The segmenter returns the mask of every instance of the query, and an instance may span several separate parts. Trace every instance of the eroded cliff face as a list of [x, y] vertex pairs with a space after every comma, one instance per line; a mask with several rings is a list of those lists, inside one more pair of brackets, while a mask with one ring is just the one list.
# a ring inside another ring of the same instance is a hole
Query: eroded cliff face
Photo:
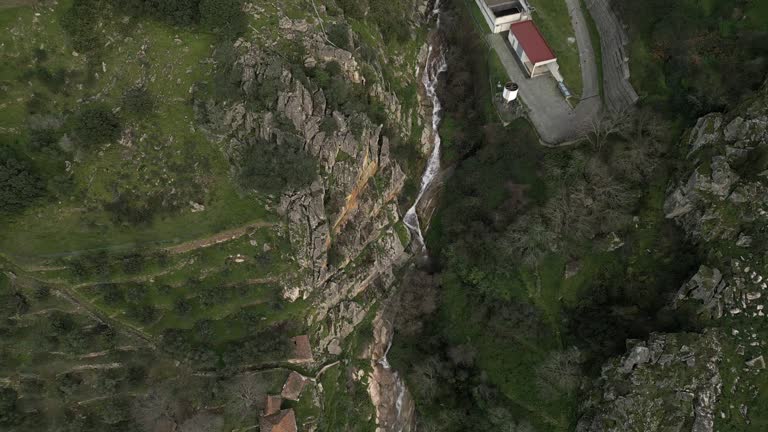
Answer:
[[[233, 47], [237, 55], [231, 68], [244, 97], [228, 101], [208, 100], [196, 102], [197, 113], [208, 131], [216, 137], [236, 168], [238, 159], [251, 139], [276, 140], [278, 144], [298, 137], [304, 150], [318, 162], [318, 175], [309, 186], [268, 198], [268, 204], [284, 216], [298, 271], [292, 279], [283, 281], [283, 295], [287, 300], [309, 302], [311, 312], [306, 318], [317, 363], [330, 362], [355, 348], [344, 344], [359, 324], [374, 314], [382, 300], [390, 294], [396, 269], [409, 258], [410, 234], [402, 223], [398, 200], [403, 192], [406, 174], [393, 155], [395, 140], [401, 145], [414, 145], [424, 158], [431, 152], [433, 140], [432, 109], [429, 98], [424, 97], [421, 78], [427, 54], [426, 39], [415, 56], [390, 58], [382, 46], [376, 47], [379, 61], [393, 72], [399, 86], [411, 85], [418, 91], [416, 104], [402, 101], [380, 68], [368, 68], [364, 75], [362, 62], [352, 53], [329, 42], [322, 24], [283, 17], [279, 19], [280, 37], [301, 46], [300, 67], [285, 61], [276, 44], [268, 39], [238, 40]], [[412, 423], [414, 407], [406, 389], [386, 363], [385, 354], [393, 336], [379, 313], [374, 323], [374, 340], [362, 355], [370, 362], [370, 370], [356, 376], [370, 392], [380, 430], [409, 430], [402, 423]], [[315, 71], [327, 71], [330, 64], [336, 65], [347, 81], [365, 87], [367, 96], [383, 107], [389, 127], [375, 122], [364, 112], [344, 112], [329, 102], [328, 88], [319, 84]], [[432, 2], [419, 2], [413, 26], [431, 26], [427, 14]], [[266, 101], [254, 105], [250, 98], [264, 97], [266, 84], [278, 90]], [[350, 43], [355, 46], [356, 36], [349, 32]], [[254, 8], [253, 14], [264, 13]]]
[[368, 374], [368, 391], [376, 410], [377, 426], [376, 432], [386, 432], [390, 431], [405, 432], [415, 431], [415, 403], [410, 392], [396, 370], [392, 369], [387, 359], [387, 355], [395, 337], [392, 322], [387, 319], [383, 313], [378, 313], [373, 322], [373, 339], [365, 355], [371, 361], [371, 370]]
[[627, 354], [604, 365], [599, 383], [582, 409], [585, 414], [579, 423], [578, 431], [628, 431], [633, 430], [710, 432], [716, 430], [759, 430], [764, 413], [765, 400], [758, 388], [765, 379], [766, 299], [766, 224], [768, 220], [768, 172], [766, 162], [768, 151], [768, 86], [734, 113], [708, 115], [700, 119], [683, 141], [686, 165], [677, 184], [672, 186], [664, 206], [666, 217], [675, 221], [702, 251], [702, 266], [678, 291], [669, 304], [673, 314], [691, 310], [704, 329], [701, 333], [654, 334], [646, 341], [629, 341]]

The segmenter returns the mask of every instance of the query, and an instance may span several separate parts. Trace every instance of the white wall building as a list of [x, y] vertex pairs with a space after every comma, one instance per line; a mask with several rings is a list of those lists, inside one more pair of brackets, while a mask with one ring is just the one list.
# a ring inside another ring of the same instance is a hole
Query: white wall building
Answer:
[[531, 19], [531, 12], [530, 8], [525, 0], [475, 0], [483, 15], [487, 24], [493, 33], [501, 33], [510, 29], [510, 25], [514, 23]]
[[559, 67], [556, 56], [546, 41], [533, 21], [529, 20], [511, 24], [508, 39], [514, 52], [522, 63], [529, 77], [534, 77], [548, 73], [552, 74], [558, 82], [563, 81], [559, 73]]

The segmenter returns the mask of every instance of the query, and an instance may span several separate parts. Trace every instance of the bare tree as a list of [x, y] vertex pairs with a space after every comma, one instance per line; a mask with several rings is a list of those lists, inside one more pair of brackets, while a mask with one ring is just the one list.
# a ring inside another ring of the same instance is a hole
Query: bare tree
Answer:
[[421, 362], [413, 368], [413, 370], [410, 374], [410, 381], [413, 385], [412, 389], [418, 396], [421, 400], [430, 400], [434, 398], [438, 387], [438, 374], [432, 362]]
[[553, 400], [563, 396], [571, 394], [578, 386], [581, 379], [581, 372], [582, 354], [577, 348], [573, 347], [563, 351], [552, 351], [544, 362], [536, 370], [536, 384], [540, 395], [547, 400]]
[[234, 415], [242, 417], [253, 414], [263, 408], [268, 389], [268, 383], [255, 374], [246, 374], [234, 378], [230, 385], [227, 409]]
[[184, 422], [180, 428], [180, 432], [217, 432], [221, 430], [224, 424], [222, 417], [206, 413], [198, 413]]
[[631, 116], [629, 111], [625, 110], [616, 113], [607, 113], [594, 117], [591, 121], [590, 131], [587, 138], [596, 152], [601, 152], [609, 137], [614, 134], [620, 133], [628, 129], [631, 124], [630, 120]]
[[[537, 212], [520, 217], [507, 231], [501, 241], [502, 245], [512, 260], [520, 262], [529, 267], [535, 267], [547, 253], [558, 250], [559, 240], [555, 231], [543, 224], [541, 220], [541, 215]], [[563, 215], [555, 211], [558, 220]], [[552, 223], [557, 224], [557, 219]]]
[[465, 366], [471, 366], [474, 362], [475, 357], [477, 353], [475, 348], [469, 344], [462, 344], [460, 345], [451, 346], [448, 350], [448, 355], [451, 360], [455, 364]]
[[150, 390], [147, 394], [137, 400], [133, 407], [132, 412], [134, 417], [144, 430], [155, 430], [158, 425], [165, 424], [173, 425], [177, 424], [180, 412], [180, 407], [178, 402], [167, 388], [156, 388]]

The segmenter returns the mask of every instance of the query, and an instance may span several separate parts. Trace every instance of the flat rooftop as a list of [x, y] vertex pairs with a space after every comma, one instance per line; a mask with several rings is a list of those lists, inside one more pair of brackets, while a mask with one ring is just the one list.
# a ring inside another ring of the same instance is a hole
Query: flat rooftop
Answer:
[[484, 0], [489, 9], [493, 12], [496, 17], [499, 17], [516, 14], [522, 12], [524, 9], [519, 0]]

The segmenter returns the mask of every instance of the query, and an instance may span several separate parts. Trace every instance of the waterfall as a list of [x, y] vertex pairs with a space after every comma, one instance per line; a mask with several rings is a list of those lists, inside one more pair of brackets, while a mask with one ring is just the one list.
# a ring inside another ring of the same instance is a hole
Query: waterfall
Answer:
[[[427, 97], [432, 101], [432, 126], [433, 148], [421, 180], [419, 192], [413, 204], [407, 211], [403, 218], [403, 222], [421, 246], [421, 251], [426, 252], [426, 248], [417, 213], [418, 204], [440, 170], [440, 153], [441, 139], [438, 132], [442, 108], [437, 94], [438, 76], [447, 69], [447, 63], [442, 47], [430, 43], [422, 76], [422, 83]], [[396, 371], [392, 369], [388, 361], [387, 356], [392, 345], [394, 336], [394, 327], [390, 321], [383, 324], [391, 328], [387, 347], [382, 356], [375, 361], [374, 377], [378, 373], [388, 375], [388, 381], [394, 383], [394, 392], [390, 393], [394, 397], [394, 412], [392, 416], [388, 415], [385, 421], [379, 417], [386, 405], [377, 405], [377, 430], [389, 432], [410, 432], [414, 430], [414, 415], [415, 407], [414, 402], [402, 379]], [[439, 0], [437, 0], [430, 14], [430, 18], [436, 18], [436, 27], [440, 27]]]
[[[444, 54], [438, 46], [438, 54], [434, 55], [434, 47], [430, 43], [422, 77], [422, 82], [427, 96], [432, 101], [432, 110], [433, 149], [422, 177], [419, 192], [413, 204], [407, 211], [403, 218], [403, 222], [420, 244], [422, 249], [426, 249], [417, 212], [418, 204], [440, 170], [440, 154], [441, 140], [438, 130], [440, 124], [442, 107], [437, 94], [438, 76], [447, 69], [447, 62]], [[432, 14], [437, 17], [437, 28], [440, 24], [439, 15], [439, 0], [435, 4]]]

